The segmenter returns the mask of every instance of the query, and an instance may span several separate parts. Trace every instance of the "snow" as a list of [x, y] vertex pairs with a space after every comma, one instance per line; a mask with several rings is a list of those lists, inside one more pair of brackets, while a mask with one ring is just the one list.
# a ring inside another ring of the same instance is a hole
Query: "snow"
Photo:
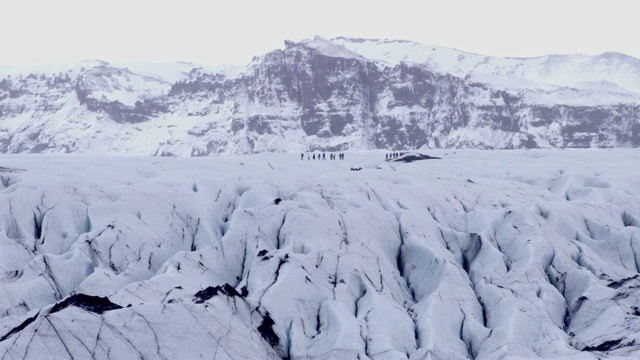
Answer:
[[331, 41], [359, 54], [368, 59], [382, 62], [393, 66], [402, 62], [419, 63], [433, 66], [434, 70], [450, 72], [460, 76], [469, 72], [475, 64], [487, 58], [484, 56], [463, 52], [458, 50], [416, 43], [408, 41], [365, 39], [336, 38]]
[[75, 63], [63, 63], [41, 64], [16, 67], [0, 67], [0, 78], [4, 78], [9, 76], [14, 77], [26, 77], [32, 74], [43, 74], [49, 76], [64, 73], [72, 73], [77, 74], [83, 68], [87, 69], [92, 68], [106, 64], [106, 62], [98, 60], [86, 61]]
[[305, 46], [313, 48], [319, 51], [321, 54], [332, 57], [338, 57], [355, 59], [364, 60], [364, 58], [357, 53], [350, 50], [342, 46], [318, 36], [311, 40], [307, 40], [302, 42]]
[[[4, 155], [0, 157], [0, 352], [2, 358], [292, 358], [447, 359], [632, 359], [640, 356], [639, 316], [640, 184], [637, 171], [640, 155], [636, 149], [499, 151], [463, 150], [428, 150], [426, 154], [442, 158], [405, 163], [385, 161], [385, 151], [348, 151], [345, 160], [300, 160], [300, 153], [188, 158], [164, 158], [81, 155], [77, 154]], [[72, 294], [100, 296], [117, 305], [101, 313], [77, 306], [54, 307]], [[210, 296], [195, 295], [208, 288]]]
[[185, 62], [150, 63], [142, 62], [111, 62], [110, 65], [119, 68], [126, 69], [136, 74], [166, 82], [166, 83], [173, 84], [188, 77], [189, 72], [198, 65]]
[[636, 103], [640, 90], [640, 60], [623, 54], [615, 53], [605, 53], [597, 56], [577, 55], [553, 55], [531, 58], [501, 58], [484, 56], [453, 49], [416, 43], [408, 41], [363, 39], [337, 38], [330, 41], [356, 53], [368, 59], [394, 66], [402, 62], [425, 64], [435, 71], [462, 77], [469, 75], [481, 77], [496, 88], [517, 90], [524, 88], [547, 89], [551, 87], [568, 87], [586, 90], [594, 90], [594, 84], [600, 90], [634, 96]]
[[[422, 146], [421, 137], [432, 147], [463, 147], [510, 148], [534, 143], [538, 146], [627, 146], [637, 143], [632, 131], [640, 92], [640, 60], [616, 53], [608, 53], [597, 56], [557, 55], [529, 59], [494, 58], [404, 41], [348, 39], [342, 38], [330, 40], [317, 37], [255, 59], [250, 65], [206, 67], [188, 63], [111, 63], [96, 61], [73, 64], [0, 69], [0, 131], [2, 152], [67, 152], [183, 156], [226, 153], [291, 152], [322, 148], [330, 149]], [[395, 80], [396, 72], [384, 68], [396, 66], [402, 62], [417, 63], [421, 74], [425, 68], [462, 78], [442, 78], [433, 84], [439, 89], [431, 107], [427, 88], [414, 87], [409, 77]], [[286, 60], [298, 51], [354, 60], [320, 75], [307, 57], [300, 64]], [[598, 117], [607, 123], [580, 137], [574, 128], [585, 123], [588, 128]], [[303, 72], [321, 83], [288, 81], [289, 70]], [[324, 100], [310, 103], [300, 97], [308, 92], [321, 94]], [[453, 99], [447, 99], [446, 84], [459, 86]], [[318, 129], [309, 130], [309, 122], [316, 122]], [[313, 121], [302, 120], [313, 112]], [[468, 109], [469, 125], [463, 120]]]

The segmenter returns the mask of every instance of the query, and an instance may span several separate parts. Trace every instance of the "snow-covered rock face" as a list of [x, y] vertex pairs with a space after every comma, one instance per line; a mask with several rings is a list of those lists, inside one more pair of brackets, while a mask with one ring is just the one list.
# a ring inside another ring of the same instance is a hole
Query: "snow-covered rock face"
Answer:
[[638, 358], [640, 354], [640, 271], [640, 184], [637, 180], [640, 157], [634, 149], [602, 150], [518, 150], [495, 152], [472, 150], [441, 150], [428, 152], [440, 158], [409, 163], [384, 161], [384, 152], [347, 152], [345, 160], [302, 160], [288, 153], [192, 159], [41, 155], [3, 156], [0, 170], [0, 356], [5, 359], [80, 358], [109, 358], [324, 359], [329, 358], [392, 359], [510, 359], [533, 358], [558, 359]]
[[89, 62], [67, 67], [40, 69], [0, 69], [0, 151], [7, 153], [32, 152], [83, 152], [194, 156], [216, 153], [250, 153], [318, 150], [371, 149], [461, 148], [610, 147], [640, 145], [640, 60], [614, 53], [591, 56], [550, 56], [528, 59], [494, 58], [402, 41], [316, 38], [298, 43], [287, 41], [285, 48], [257, 57], [248, 66], [209, 68], [186, 63], [166, 64], [110, 64], [103, 62]]

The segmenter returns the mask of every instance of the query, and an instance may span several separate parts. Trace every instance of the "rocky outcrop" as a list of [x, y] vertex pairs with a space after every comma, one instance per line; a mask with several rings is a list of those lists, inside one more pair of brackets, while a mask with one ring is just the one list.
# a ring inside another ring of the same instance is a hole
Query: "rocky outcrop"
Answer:
[[[330, 41], [318, 38], [298, 43], [287, 41], [286, 47], [257, 58], [242, 71], [236, 73], [180, 63], [180, 76], [166, 74], [167, 70], [145, 71], [112, 65], [102, 62], [84, 64], [60, 72], [0, 72], [0, 151], [5, 152], [59, 152], [90, 151], [169, 155], [206, 155], [214, 153], [241, 153], [321, 150], [338, 151], [353, 148], [413, 149], [422, 147], [453, 148], [615, 147], [640, 145], [640, 95], [606, 83], [600, 87], [532, 86], [523, 78], [527, 86], [506, 85], [494, 79], [514, 80], [496, 70], [493, 79], [479, 77], [469, 70], [461, 77], [459, 69], [450, 73], [443, 71], [434, 57], [427, 61], [390, 63], [365, 57], [339, 44], [345, 39]], [[612, 60], [638, 65], [637, 58], [619, 57], [599, 65], [606, 68]], [[549, 59], [539, 71], [551, 72]], [[471, 61], [459, 54], [458, 62]], [[560, 64], [561, 60], [554, 56], [553, 63]]]

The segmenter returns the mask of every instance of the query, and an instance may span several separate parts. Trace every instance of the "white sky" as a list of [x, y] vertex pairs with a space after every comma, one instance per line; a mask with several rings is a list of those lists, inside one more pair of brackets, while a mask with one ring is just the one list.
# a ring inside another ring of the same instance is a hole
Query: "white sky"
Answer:
[[351, 37], [401, 39], [453, 48], [486, 55], [527, 57], [549, 54], [579, 53], [588, 54], [616, 51], [640, 58], [640, 23], [636, 10], [638, 0], [441, 0], [435, 1], [379, 0], [215, 0], [207, 1], [185, 0], [109, 0], [10, 0], [2, 3], [0, 22], [0, 66], [17, 66], [44, 63], [65, 63], [98, 59], [110, 61], [187, 61], [208, 65], [247, 63], [252, 57], [282, 47], [285, 39], [297, 41], [319, 35], [326, 38], [342, 36]]

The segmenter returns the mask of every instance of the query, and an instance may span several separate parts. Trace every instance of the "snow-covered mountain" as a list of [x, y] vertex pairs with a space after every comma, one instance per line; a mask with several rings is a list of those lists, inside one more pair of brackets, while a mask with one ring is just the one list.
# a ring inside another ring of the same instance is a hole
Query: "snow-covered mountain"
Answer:
[[556, 55], [528, 59], [488, 57], [450, 49], [400, 41], [337, 38], [330, 41], [317, 37], [303, 42], [285, 42], [285, 48], [257, 57], [248, 65], [213, 68], [186, 63], [166, 64], [114, 64], [96, 61], [67, 66], [20, 68], [0, 68], [0, 152], [82, 152], [192, 156], [216, 153], [241, 153], [360, 149], [461, 148], [608, 147], [640, 145], [640, 60], [619, 53], [606, 53], [598, 56]]
[[[384, 151], [346, 152], [346, 160], [300, 160], [297, 154], [265, 154], [200, 158], [116, 157], [43, 154], [2, 156], [0, 167], [0, 358], [5, 359], [174, 359], [575, 359], [636, 359], [640, 357], [640, 188], [637, 169], [640, 157], [636, 149], [544, 149], [491, 152], [465, 149], [428, 151], [441, 159], [409, 163], [385, 161]], [[121, 87], [127, 72], [121, 72], [117, 79]]]

